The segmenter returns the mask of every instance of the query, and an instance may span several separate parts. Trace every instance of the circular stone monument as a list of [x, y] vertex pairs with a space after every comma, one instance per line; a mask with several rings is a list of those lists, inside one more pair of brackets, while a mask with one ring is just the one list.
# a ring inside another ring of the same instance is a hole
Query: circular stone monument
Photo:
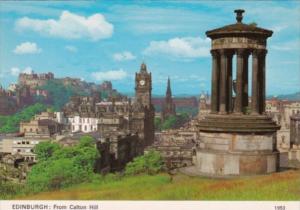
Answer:
[[[202, 120], [199, 121], [200, 139], [196, 153], [196, 170], [201, 174], [216, 176], [245, 175], [265, 174], [277, 171], [279, 162], [279, 154], [276, 148], [276, 132], [280, 127], [269, 117], [265, 113], [265, 85], [266, 75], [265, 62], [267, 50], [266, 48], [267, 38], [271, 36], [273, 32], [269, 30], [257, 27], [255, 23], [251, 24], [246, 24], [242, 23], [244, 9], [235, 10], [237, 23], [206, 32], [207, 36], [212, 39], [212, 78], [211, 101], [211, 113]], [[252, 82], [251, 101], [249, 106], [248, 85], [248, 60], [250, 56], [252, 59]], [[232, 59], [234, 54], [236, 55], [236, 80], [235, 89], [236, 95], [233, 101]]]

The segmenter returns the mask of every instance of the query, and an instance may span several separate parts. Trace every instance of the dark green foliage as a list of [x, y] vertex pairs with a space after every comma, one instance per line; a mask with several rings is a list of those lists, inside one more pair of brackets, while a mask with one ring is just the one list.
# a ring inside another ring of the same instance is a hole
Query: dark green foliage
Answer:
[[176, 117], [178, 116], [169, 116], [168, 118], [167, 116], [167, 120], [166, 118], [162, 125], [162, 130], [171, 129], [169, 128], [174, 128], [176, 124], [178, 118]]
[[157, 117], [156, 116], [154, 122], [155, 130], [161, 130], [162, 124], [161, 118]]
[[60, 149], [59, 145], [56, 143], [52, 143], [49, 141], [47, 142], [42, 142], [36, 145], [35, 150], [36, 155], [37, 153], [37, 160], [38, 158], [41, 162], [42, 161], [46, 160], [51, 157], [56, 150]]
[[36, 165], [33, 166], [28, 176], [26, 185], [31, 192], [36, 192], [46, 190], [51, 190], [66, 187], [77, 183], [89, 181], [93, 176], [93, 171], [96, 160], [100, 155], [94, 143], [94, 138], [87, 136], [85, 136], [80, 139], [80, 143], [78, 145], [71, 147], [62, 147], [56, 143], [47, 142], [39, 144], [35, 149], [36, 154], [38, 155], [39, 161]]
[[13, 115], [7, 116], [0, 116], [0, 133], [8, 133], [17, 132], [19, 129], [19, 125], [21, 121], [29, 121], [32, 117], [41, 112], [46, 110], [47, 108], [47, 106], [43, 104], [37, 103], [36, 104], [29, 106], [25, 108], [21, 111]]
[[17, 184], [12, 182], [4, 181], [0, 180], [0, 198], [3, 199], [9, 199], [11, 198], [18, 193], [22, 189], [22, 185], [21, 184]]
[[87, 95], [87, 94], [79, 90], [76, 90], [76, 88], [72, 86], [68, 85], [64, 85], [63, 82], [62, 82], [58, 80], [49, 80], [45, 85], [41, 87], [41, 89], [46, 90], [47, 90], [49, 94], [51, 99], [52, 99], [52, 103], [55, 110], [60, 110], [69, 100], [71, 96], [80, 95]]
[[162, 170], [163, 165], [163, 161], [161, 156], [159, 152], [155, 151], [150, 151], [142, 156], [141, 156], [134, 158], [134, 160], [126, 165], [125, 172], [126, 175], [133, 175], [142, 173], [146, 173], [152, 175], [152, 174], [156, 174]]
[[174, 116], [170, 116], [165, 119], [162, 123], [160, 118], [156, 118], [155, 121], [155, 128], [158, 130], [165, 130], [173, 128], [178, 128], [184, 125], [184, 123], [188, 122], [189, 118], [190, 120], [189, 114], [185, 113], [181, 113]]
[[198, 111], [198, 107], [176, 107], [176, 113], [186, 113], [190, 115], [195, 116], [197, 115], [199, 110]]

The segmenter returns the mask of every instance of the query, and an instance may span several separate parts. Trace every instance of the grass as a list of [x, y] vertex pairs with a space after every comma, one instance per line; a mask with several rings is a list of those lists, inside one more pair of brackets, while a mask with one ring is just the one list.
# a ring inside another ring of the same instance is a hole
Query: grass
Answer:
[[57, 191], [39, 193], [39, 194], [24, 196], [16, 199], [50, 200], [54, 199], [63, 200], [117, 200], [296, 200], [300, 200], [300, 170], [293, 170], [267, 175], [241, 178], [231, 179], [212, 179], [200, 177], [190, 177], [182, 174], [178, 174], [173, 177], [172, 182], [168, 174], [160, 174], [152, 176], [148, 175], [142, 175], [127, 177], [117, 180], [108, 179], [100, 180], [96, 180], [91, 183], [85, 183], [61, 190]]

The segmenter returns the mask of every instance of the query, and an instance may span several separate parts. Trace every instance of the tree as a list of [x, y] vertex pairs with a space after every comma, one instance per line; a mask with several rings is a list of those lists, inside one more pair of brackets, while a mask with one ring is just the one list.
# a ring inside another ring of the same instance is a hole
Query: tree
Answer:
[[164, 122], [162, 122], [161, 127], [162, 130], [165, 130], [173, 128], [178, 128], [185, 124], [184, 123], [188, 122], [190, 118], [188, 113], [181, 113], [175, 116], [170, 116], [166, 118]]
[[159, 152], [151, 150], [152, 151], [150, 151], [142, 156], [137, 157], [131, 162], [130, 162], [126, 165], [125, 172], [126, 175], [134, 175], [142, 173], [152, 174], [156, 174], [162, 170], [163, 165], [163, 161], [161, 156]]
[[38, 191], [55, 189], [65, 187], [78, 183], [88, 181], [93, 177], [94, 168], [96, 161], [100, 156], [99, 152], [96, 147], [93, 138], [85, 136], [80, 139], [79, 144], [75, 146], [71, 147], [63, 147], [56, 143], [47, 142], [43, 143], [37, 145], [35, 149], [36, 155], [37, 153], [39, 162], [35, 165], [34, 165], [28, 175], [26, 186], [32, 190], [30, 191], [38, 192]]
[[52, 156], [54, 152], [60, 149], [60, 147], [57, 143], [53, 143], [49, 141], [45, 142], [42, 142], [36, 145], [34, 151], [37, 156], [37, 158], [39, 161], [43, 161], [48, 159]]

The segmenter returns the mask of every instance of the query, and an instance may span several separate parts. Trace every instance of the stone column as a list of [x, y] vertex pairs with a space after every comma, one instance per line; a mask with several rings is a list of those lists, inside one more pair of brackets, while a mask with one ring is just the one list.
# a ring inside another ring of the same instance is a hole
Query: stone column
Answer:
[[217, 113], [219, 110], [219, 91], [220, 73], [220, 67], [219, 58], [219, 54], [217, 50], [211, 50], [212, 58], [212, 76], [211, 95], [211, 113]]
[[219, 102], [219, 110], [220, 114], [225, 114], [226, 112], [226, 80], [227, 76], [226, 69], [226, 57], [225, 50], [220, 50], [220, 54], [221, 58], [220, 63], [220, 84], [219, 91], [220, 95]]
[[237, 52], [237, 66], [236, 87], [236, 97], [235, 101], [234, 112], [238, 114], [241, 114], [243, 110], [242, 111], [243, 105], [243, 83], [244, 83], [243, 78], [245, 73], [244, 72], [245, 69], [243, 68], [245, 67], [244, 63], [244, 59], [245, 49], [237, 49], [236, 54]]
[[232, 59], [234, 52], [228, 50], [226, 54], [227, 54], [227, 86], [228, 90], [227, 101], [227, 112], [231, 113], [232, 111], [233, 106], [232, 93], [233, 90], [232, 89], [233, 84], [232, 79]]
[[220, 93], [219, 100], [219, 113], [222, 114], [226, 114], [231, 111], [232, 103], [232, 60], [233, 52], [230, 50], [222, 49], [219, 51], [221, 56], [220, 63], [220, 80], [219, 95]]
[[248, 59], [250, 54], [249, 50], [246, 50], [245, 54], [244, 52], [243, 67], [243, 80], [242, 78], [243, 84], [242, 83], [243, 88], [242, 99], [242, 104], [243, 108], [247, 107], [248, 105], [249, 98], [248, 89]]
[[260, 93], [259, 104], [259, 113], [261, 114], [265, 113], [265, 97], [266, 89], [265, 84], [266, 74], [265, 63], [265, 59], [267, 51], [268, 50], [261, 50], [261, 52], [259, 58], [259, 74], [260, 72], [259, 78], [260, 84], [259, 89]]
[[255, 49], [252, 53], [252, 88], [251, 107], [251, 114], [255, 115], [259, 114], [259, 50]]

